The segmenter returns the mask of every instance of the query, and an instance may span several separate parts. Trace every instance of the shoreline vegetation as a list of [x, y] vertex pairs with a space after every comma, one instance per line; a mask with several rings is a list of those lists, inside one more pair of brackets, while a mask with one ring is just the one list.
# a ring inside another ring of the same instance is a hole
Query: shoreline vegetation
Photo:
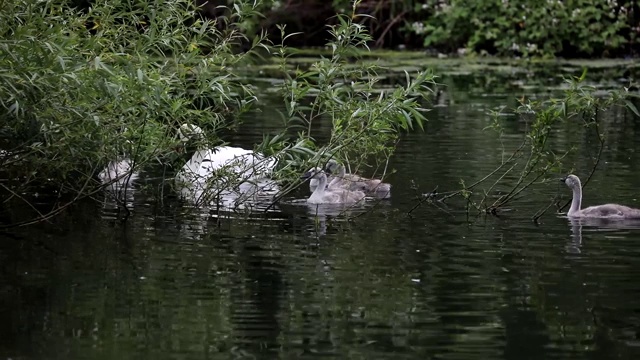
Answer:
[[[372, 36], [371, 48], [420, 50], [431, 56], [463, 56], [469, 54], [509, 57], [617, 58], [636, 58], [640, 53], [640, 6], [636, 1], [614, 0], [591, 1], [587, 0], [572, 1], [550, 0], [534, 2], [523, 0], [484, 0], [471, 2], [460, 0], [433, 0], [413, 1], [366, 0], [358, 3], [356, 12], [365, 16], [357, 22], [363, 25]], [[262, 10], [265, 16], [254, 28], [266, 31], [270, 39], [278, 42], [277, 24], [285, 24], [291, 32], [300, 32], [300, 36], [291, 39], [290, 45], [296, 47], [322, 47], [328, 39], [325, 29], [327, 22], [335, 24], [335, 15], [349, 13], [351, 8], [349, 0], [324, 1], [320, 0], [274, 0], [262, 2]]]
[[[243, 13], [241, 17], [233, 19], [233, 23], [247, 38], [236, 43], [241, 51], [251, 48], [250, 38], [263, 34], [270, 42], [278, 44], [282, 42], [281, 26], [286, 26], [288, 34], [297, 33], [287, 39], [288, 46], [294, 48], [324, 48], [331, 38], [326, 26], [337, 25], [339, 16], [358, 14], [354, 22], [362, 26], [372, 36], [367, 46], [372, 49], [411, 50], [422, 51], [429, 56], [463, 56], [471, 54], [486, 56], [538, 58], [594, 59], [601, 58], [637, 58], [640, 54], [640, 4], [632, 0], [581, 0], [575, 1], [549, 0], [534, 2], [523, 0], [484, 0], [471, 2], [460, 0], [359, 0], [354, 8], [351, 0], [269, 0], [257, 1], [219, 0], [195, 0], [198, 18], [214, 22], [219, 30], [226, 29], [239, 10]], [[87, 0], [71, 0], [64, 3], [81, 10], [89, 9], [98, 2]]]
[[[439, 80], [427, 61], [402, 69], [403, 78], [394, 88], [380, 88], [381, 75], [391, 67], [383, 61], [366, 62], [371, 47], [414, 48], [406, 43], [387, 41], [386, 37], [404, 34], [427, 48], [468, 56], [495, 54], [545, 60], [556, 54], [565, 39], [548, 38], [548, 33], [529, 33], [528, 22], [515, 32], [484, 28], [485, 35], [498, 31], [492, 38], [476, 39], [484, 20], [470, 13], [487, 15], [498, 6], [515, 7], [530, 14], [523, 1], [482, 1], [468, 8], [455, 1], [427, 1], [421, 5], [411, 2], [394, 9], [388, 7], [399, 2], [333, 1], [333, 13], [317, 10], [323, 54], [300, 64], [298, 45], [315, 46], [314, 30], [300, 29], [288, 22], [270, 24], [272, 12], [285, 8], [303, 22], [308, 10], [294, 11], [302, 2], [211, 2], [198, 7], [190, 0], [166, 1], [84, 1], [46, 0], [36, 3], [26, 0], [0, 1], [0, 69], [0, 164], [0, 229], [28, 225], [52, 218], [80, 200], [96, 196], [107, 186], [96, 177], [110, 162], [126, 159], [129, 170], [162, 169], [168, 183], [185, 161], [176, 148], [181, 147], [175, 131], [183, 124], [195, 124], [204, 131], [196, 146], [211, 149], [226, 143], [221, 134], [238, 128], [243, 116], [254, 109], [261, 96], [243, 70], [262, 62], [271, 62], [275, 76], [284, 80], [277, 90], [282, 100], [282, 131], [263, 135], [263, 141], [252, 149], [278, 160], [274, 178], [287, 186], [275, 201], [300, 184], [300, 171], [333, 158], [349, 164], [351, 169], [381, 169], [374, 176], [384, 178], [388, 162], [402, 133], [422, 130]], [[586, 73], [568, 81], [562, 98], [534, 101], [522, 99], [513, 113], [532, 122], [521, 146], [510, 159], [529, 158], [523, 168], [508, 167], [509, 171], [521, 171], [520, 181], [509, 196], [489, 205], [482, 199], [473, 199], [472, 185], [450, 193], [461, 196], [469, 208], [494, 214], [534, 184], [538, 184], [562, 167], [563, 154], [551, 154], [546, 138], [557, 124], [578, 119], [597, 132], [597, 115], [604, 107], [621, 105], [638, 114], [634, 103], [628, 99], [630, 84], [597, 97], [592, 86], [585, 83]], [[636, 31], [629, 19], [636, 19], [637, 9], [613, 0], [591, 8], [581, 2], [588, 33], [601, 36], [591, 29], [594, 19], [608, 26], [605, 38], [587, 38], [573, 44], [581, 54], [631, 56], [637, 54]], [[424, 11], [430, 11], [430, 27], [440, 21], [441, 40], [435, 39], [436, 29], [422, 32], [398, 27]], [[536, 50], [510, 49], [501, 37], [517, 36], [520, 40], [526, 34], [538, 36], [543, 43]], [[332, 130], [330, 140], [319, 144], [313, 129], [317, 122], [330, 122]], [[459, 32], [441, 33], [459, 22], [481, 27]], [[448, 50], [437, 45], [447, 37]], [[500, 123], [496, 120], [492, 128], [500, 134]], [[603, 12], [618, 8], [613, 17]], [[456, 44], [463, 44], [468, 51], [460, 51]], [[308, 2], [309, 9], [321, 3]], [[35, 200], [44, 195], [51, 201]], [[500, 16], [516, 16], [510, 11]], [[571, 31], [568, 38], [579, 39]], [[633, 74], [638, 68], [628, 64]], [[461, 33], [471, 37], [458, 38]]]

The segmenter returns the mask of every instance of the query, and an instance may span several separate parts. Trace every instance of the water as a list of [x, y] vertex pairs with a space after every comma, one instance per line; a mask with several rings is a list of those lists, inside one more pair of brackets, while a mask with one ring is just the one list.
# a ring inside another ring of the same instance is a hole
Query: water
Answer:
[[[464, 75], [447, 77], [449, 100], [431, 112], [424, 133], [405, 134], [391, 163], [392, 198], [346, 215], [291, 202], [266, 215], [222, 217], [169, 200], [163, 203], [143, 192], [135, 192], [133, 212], [126, 223], [117, 222], [115, 207], [84, 203], [49, 222], [0, 236], [0, 357], [15, 359], [111, 359], [170, 358], [174, 359], [289, 358], [422, 359], [549, 359], [636, 358], [640, 353], [640, 230], [638, 224], [574, 223], [549, 211], [536, 226], [530, 217], [561, 193], [568, 200], [568, 190], [556, 183], [541, 184], [499, 217], [467, 215], [463, 201], [453, 199], [444, 204], [424, 203], [417, 207], [417, 195], [437, 188], [441, 192], [457, 189], [460, 178], [469, 184], [487, 174], [499, 164], [503, 151], [517, 147], [524, 124], [508, 117], [502, 144], [486, 127], [490, 121], [485, 112], [505, 104], [513, 106], [515, 96], [540, 94], [526, 81], [514, 77], [496, 77], [501, 84], [523, 82], [523, 86], [491, 87], [467, 86], [491, 75], [475, 78]], [[638, 122], [618, 109], [602, 116], [609, 141], [598, 171], [585, 192], [586, 205], [612, 201], [640, 207], [637, 189], [640, 171]], [[555, 136], [554, 147], [578, 146], [578, 155], [569, 162], [580, 176], [588, 173], [592, 165], [594, 140], [570, 129]], [[232, 144], [247, 147], [277, 125], [266, 105], [261, 123], [232, 138]]]

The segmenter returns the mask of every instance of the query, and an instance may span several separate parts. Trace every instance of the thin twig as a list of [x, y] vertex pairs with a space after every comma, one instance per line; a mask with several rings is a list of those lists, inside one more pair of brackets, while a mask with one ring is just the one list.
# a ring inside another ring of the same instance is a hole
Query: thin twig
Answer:
[[537, 224], [538, 224], [538, 222], [539, 218], [543, 216], [549, 208], [555, 204], [557, 204], [558, 198], [558, 196], [555, 196], [550, 203], [550, 204], [540, 211], [539, 211], [532, 217], [532, 221]]
[[438, 200], [443, 202], [443, 201], [454, 196], [458, 195], [464, 191], [467, 191], [472, 189], [479, 184], [483, 182], [497, 172], [502, 168], [508, 163], [519, 153], [526, 143], [526, 139], [511, 155], [508, 159], [490, 173], [481, 179], [477, 181], [471, 185], [460, 190], [454, 192], [446, 196], [445, 196]]
[[422, 204], [432, 199], [436, 195], [438, 187], [438, 185], [437, 184], [433, 191], [432, 192], [425, 194], [421, 194], [420, 198], [418, 203], [413, 206], [407, 213], [407, 215], [409, 215]]
[[380, 47], [383, 43], [384, 45], [384, 38], [386, 35], [396, 23], [400, 21], [407, 12], [403, 11], [395, 17], [392, 20], [385, 28], [381, 34], [379, 35], [378, 39], [375, 44], [375, 47]]
[[72, 200], [60, 206], [56, 209], [49, 212], [40, 217], [12, 224], [0, 226], [0, 229], [5, 229], [30, 225], [45, 221], [55, 216], [63, 211], [70, 206], [83, 199], [91, 196], [103, 190], [102, 186], [96, 188], [92, 191], [86, 194], [78, 195]]
[[[600, 134], [599, 127], [597, 119], [597, 107], [595, 115], [594, 113], [593, 121], [595, 128], [600, 144], [600, 146], [596, 157], [595, 162], [587, 178], [582, 184], [582, 189], [584, 189], [589, 182], [596, 170], [601, 158], [602, 153], [604, 149], [605, 143], [605, 138]], [[565, 204], [558, 209], [558, 211], [561, 211], [571, 203], [571, 200], [568, 200]]]
[[14, 196], [26, 203], [27, 205], [33, 209], [36, 213], [42, 217], [44, 217], [44, 214], [43, 214], [32, 204], [27, 200], [26, 199], [15, 192], [8, 187], [1, 183], [0, 182], [0, 186], [10, 193]]
[[[485, 194], [490, 193], [497, 184], [518, 165], [518, 162], [516, 162], [508, 169], [497, 179], [496, 180], [485, 193]], [[483, 204], [486, 199], [486, 195], [481, 202], [482, 202]]]

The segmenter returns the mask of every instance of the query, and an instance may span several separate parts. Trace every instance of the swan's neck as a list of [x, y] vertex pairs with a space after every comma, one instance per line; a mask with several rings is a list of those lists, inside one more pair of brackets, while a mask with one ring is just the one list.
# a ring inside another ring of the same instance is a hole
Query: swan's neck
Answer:
[[329, 184], [329, 188], [334, 187], [339, 187], [345, 176], [345, 170], [344, 166], [340, 165], [338, 165], [337, 173]]
[[571, 215], [579, 212], [581, 208], [582, 193], [582, 189], [580, 184], [576, 184], [578, 185], [573, 188], [573, 197], [570, 209], [568, 212], [569, 217]]
[[[184, 163], [182, 164], [189, 163], [193, 163], [197, 162], [198, 167], [202, 163], [202, 149], [199, 147], [189, 143], [184, 144], [182, 155], [181, 153], [180, 157]], [[197, 157], [200, 156], [200, 158]]]
[[342, 180], [342, 177], [338, 175], [336, 177], [335, 175], [329, 184], [328, 187], [330, 188], [335, 187], [339, 187], [340, 184]]

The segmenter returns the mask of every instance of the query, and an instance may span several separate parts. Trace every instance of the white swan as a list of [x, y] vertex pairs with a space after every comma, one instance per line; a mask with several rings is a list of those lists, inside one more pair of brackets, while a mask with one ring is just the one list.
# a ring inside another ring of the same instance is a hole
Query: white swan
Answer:
[[[273, 194], [278, 191], [277, 184], [268, 178], [276, 164], [276, 159], [268, 158], [261, 154], [238, 147], [220, 146], [213, 149], [204, 149], [199, 147], [188, 161], [176, 175], [176, 180], [182, 188], [182, 194], [194, 199], [202, 199], [209, 190], [213, 190], [223, 197], [225, 203], [237, 203], [238, 199], [245, 200], [247, 194], [265, 195], [265, 193]], [[204, 138], [204, 132], [199, 126], [184, 123], [178, 130], [179, 139], [186, 143], [192, 141], [201, 142]]]
[[[200, 148], [196, 151], [178, 174], [179, 180], [188, 182], [201, 181], [205, 181], [215, 172], [224, 168], [230, 172], [238, 175], [243, 179], [251, 179], [267, 177], [276, 166], [276, 160], [272, 158], [265, 158], [264, 155], [238, 147], [224, 146], [220, 146], [213, 149], [204, 149]], [[204, 133], [201, 128], [195, 125], [187, 124], [183, 124], [178, 131], [179, 138], [185, 143], [192, 140], [201, 141], [204, 139]]]
[[566, 215], [570, 218], [595, 218], [618, 219], [640, 219], [640, 209], [631, 208], [623, 205], [615, 204], [607, 204], [588, 207], [581, 210], [582, 192], [582, 188], [581, 183], [578, 177], [571, 174], [561, 179], [573, 192], [573, 197], [570, 209]]
[[122, 187], [128, 187], [139, 178], [139, 173], [133, 171], [133, 162], [128, 159], [111, 161], [98, 175], [99, 178], [103, 184], [108, 184], [112, 190], [115, 190]]
[[326, 168], [328, 172], [334, 175], [333, 181], [329, 182], [328, 187], [332, 189], [337, 188], [341, 188], [351, 190], [357, 190], [365, 192], [365, 193], [384, 197], [390, 196], [391, 184], [385, 183], [378, 179], [368, 179], [355, 174], [347, 174], [345, 171], [345, 167], [334, 160], [330, 160], [327, 164]]
[[318, 185], [311, 195], [307, 200], [308, 203], [315, 204], [353, 204], [361, 201], [365, 198], [365, 194], [360, 191], [352, 191], [344, 189], [331, 189], [327, 188], [327, 178], [325, 172], [320, 168], [315, 168], [310, 169], [301, 178], [308, 179], [318, 179]]

